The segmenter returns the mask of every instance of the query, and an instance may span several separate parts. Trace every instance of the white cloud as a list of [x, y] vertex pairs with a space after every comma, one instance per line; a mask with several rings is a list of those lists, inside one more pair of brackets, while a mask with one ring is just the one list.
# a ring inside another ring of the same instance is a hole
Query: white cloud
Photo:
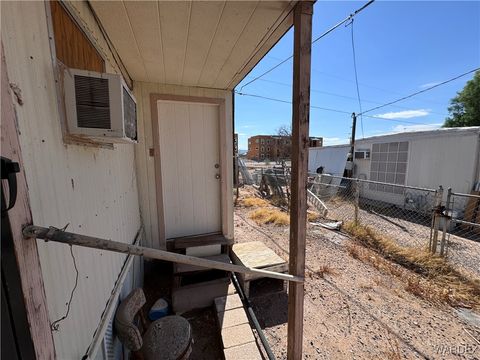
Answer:
[[325, 146], [340, 145], [347, 144], [351, 141], [347, 138], [331, 137], [323, 137], [323, 145]]
[[428, 82], [430, 83], [426, 83], [419, 86], [420, 89], [423, 89], [431, 87], [439, 84], [441, 82]]
[[398, 133], [408, 132], [425, 131], [429, 131], [441, 128], [442, 123], [434, 123], [430, 124], [423, 124], [401, 125], [397, 125], [392, 127], [390, 131], [375, 131], [368, 134], [367, 137], [372, 136], [379, 136], [390, 135]]
[[406, 119], [425, 116], [429, 115], [430, 111], [431, 110], [425, 109], [419, 109], [415, 110], [409, 110], [379, 114], [373, 115], [374, 117], [388, 119]]
[[394, 133], [403, 132], [426, 131], [428, 131], [437, 129], [441, 127], [443, 123], [436, 123], [432, 124], [428, 124], [408, 125], [396, 125], [392, 130]]

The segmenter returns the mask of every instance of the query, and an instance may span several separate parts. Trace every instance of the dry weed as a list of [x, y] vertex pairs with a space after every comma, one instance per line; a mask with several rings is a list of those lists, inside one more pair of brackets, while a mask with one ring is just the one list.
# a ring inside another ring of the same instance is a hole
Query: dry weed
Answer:
[[[401, 247], [391, 238], [377, 233], [369, 227], [347, 223], [344, 229], [365, 246], [376, 251], [377, 254], [357, 245], [349, 245], [346, 250], [354, 258], [371, 263], [375, 268], [401, 278], [406, 284], [405, 290], [417, 296], [430, 301], [447, 303], [452, 306], [463, 306], [480, 308], [480, 279], [474, 278], [453, 267], [445, 258], [432, 254], [425, 250]], [[422, 277], [412, 277], [410, 273], [405, 271], [393, 263], [384, 259], [391, 260], [416, 273]]]
[[315, 271], [315, 275], [316, 273], [320, 278], [324, 278], [326, 274], [327, 275], [337, 275], [337, 273], [334, 268], [327, 264], [323, 264], [325, 265], [321, 265], [319, 269]]
[[394, 339], [392, 340], [388, 335], [387, 337], [388, 345], [388, 349], [386, 353], [386, 359], [391, 360], [399, 360], [403, 359], [401, 352], [399, 347], [398, 340]]
[[310, 211], [307, 211], [307, 221], [310, 222], [316, 222], [320, 219], [320, 215], [318, 213]]
[[280, 226], [289, 224], [290, 220], [289, 216], [285, 213], [275, 209], [271, 209], [261, 208], [262, 209], [257, 209], [253, 211], [249, 214], [250, 219], [254, 220], [258, 225], [267, 224], [274, 224]]
[[246, 207], [265, 207], [269, 206], [269, 203], [266, 201], [262, 199], [254, 197], [249, 197], [241, 200], [241, 204]]

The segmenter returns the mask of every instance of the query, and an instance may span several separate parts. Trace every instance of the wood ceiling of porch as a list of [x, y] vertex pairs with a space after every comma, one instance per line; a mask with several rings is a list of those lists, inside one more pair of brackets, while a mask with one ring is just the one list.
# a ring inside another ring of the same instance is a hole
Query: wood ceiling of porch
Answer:
[[223, 89], [233, 89], [290, 27], [293, 22], [291, 11], [296, 1], [192, 1], [186, 2], [152, 1], [90, 1], [92, 6], [132, 78], [136, 80], [162, 83]]

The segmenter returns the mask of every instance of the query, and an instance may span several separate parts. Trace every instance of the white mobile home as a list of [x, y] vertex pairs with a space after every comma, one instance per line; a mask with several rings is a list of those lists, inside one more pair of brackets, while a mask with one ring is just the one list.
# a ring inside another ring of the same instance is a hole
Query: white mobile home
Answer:
[[[354, 155], [354, 177], [356, 178], [401, 185], [435, 189], [441, 185], [444, 189], [451, 188], [456, 192], [465, 193], [471, 192], [475, 183], [480, 180], [480, 127], [468, 127], [464, 128], [445, 128], [429, 131], [399, 133], [372, 137], [356, 140]], [[309, 156], [309, 171], [314, 172], [320, 166], [324, 166], [326, 171], [330, 168], [337, 169], [335, 175], [342, 176], [343, 172], [337, 170], [345, 167], [346, 155], [350, 150], [349, 145], [336, 146], [310, 149]], [[342, 164], [329, 164], [332, 160], [331, 151], [341, 156]], [[395, 198], [395, 188], [383, 188], [391, 191], [391, 195], [382, 191], [382, 199]]]
[[[86, 1], [16, 2], [1, 2], [2, 96], [2, 187], [12, 206], [4, 211], [2, 199], [2, 272], [9, 259], [8, 284], [2, 283], [2, 315], [4, 288], [17, 292], [7, 292], [8, 303], [19, 305], [6, 311], [14, 315], [12, 319], [2, 318], [2, 326], [18, 344], [5, 343], [13, 358], [68, 359], [113, 357], [112, 318], [118, 302], [134, 287], [141, 286], [143, 259], [102, 250], [76, 247], [24, 238], [23, 227], [30, 224], [61, 229], [68, 225], [69, 232], [165, 250], [169, 239], [216, 233], [230, 245], [233, 240], [233, 90], [275, 43], [294, 25], [295, 29], [293, 123], [299, 138], [293, 140], [293, 156], [299, 160], [293, 173], [298, 185], [292, 192], [292, 200], [300, 203], [295, 221], [294, 247], [289, 256], [297, 258], [290, 270], [297, 278], [289, 294], [293, 311], [289, 312], [289, 358], [300, 358], [302, 349], [303, 297], [301, 278], [303, 274], [305, 207], [299, 199], [307, 195], [301, 178], [306, 172], [306, 148], [300, 139], [308, 136], [308, 104], [309, 100], [312, 2], [282, 1], [255, 2], [251, 1], [173, 2]], [[206, 250], [192, 249], [190, 255], [217, 253], [222, 246], [214, 244]], [[7, 253], [3, 246], [8, 243], [11, 247]], [[10, 232], [3, 237], [7, 224]]]

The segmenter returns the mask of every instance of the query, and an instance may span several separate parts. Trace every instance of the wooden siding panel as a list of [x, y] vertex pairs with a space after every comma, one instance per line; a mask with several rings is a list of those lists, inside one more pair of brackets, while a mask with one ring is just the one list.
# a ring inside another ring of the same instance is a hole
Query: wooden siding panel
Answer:
[[[292, 23], [292, 17], [287, 16], [295, 1], [270, 1], [266, 2], [248, 1], [151, 2], [107, 1], [91, 1], [91, 5], [99, 17], [114, 45], [133, 78], [138, 81], [216, 88], [233, 88], [254, 66], [288, 29]], [[277, 16], [280, 9], [284, 9], [280, 20]], [[234, 48], [236, 55], [231, 56]], [[241, 40], [242, 45], [235, 46]], [[221, 79], [217, 81], [221, 71]]]
[[283, 3], [273, 2], [260, 2], [241, 35], [229, 54], [228, 58], [216, 75], [213, 86], [217, 88], [223, 88], [227, 87], [232, 79], [232, 74], [234, 74], [245, 65], [248, 60], [241, 54], [253, 54], [259, 43], [264, 40], [264, 36], [269, 33], [271, 26], [276, 23], [278, 19], [282, 17], [285, 7]]
[[54, 34], [55, 48], [57, 57], [62, 63], [71, 68], [100, 72], [104, 71], [105, 67], [104, 61], [96, 49], [87, 37], [74, 21], [63, 7], [58, 1], [50, 1], [50, 5], [52, 18], [52, 22]]
[[140, 54], [145, 66], [145, 70], [149, 78], [154, 78], [161, 82], [165, 82], [165, 69], [163, 47], [160, 31], [159, 16], [159, 3], [152, 1], [138, 1], [134, 2], [126, 1], [124, 3], [129, 21], [130, 22], [134, 37], [137, 43]]
[[[193, 3], [188, 41], [188, 45], [185, 57], [185, 64], [183, 74], [182, 83], [186, 85], [196, 85], [203, 70], [209, 53], [211, 49], [212, 42], [217, 30], [225, 5], [225, 1], [211, 2]], [[207, 17], [212, 20], [206, 22]]]
[[192, 2], [159, 2], [160, 26], [164, 53], [167, 55], [164, 60], [165, 68], [165, 82], [169, 84], [175, 84], [181, 82], [184, 67], [190, 23], [190, 18]]
[[[123, 2], [115, 1], [97, 1], [92, 4], [97, 14], [101, 19], [102, 23], [110, 38], [115, 40], [114, 44], [116, 50], [120, 54], [122, 61], [128, 70], [129, 74], [135, 79], [148, 79], [143, 60], [140, 54], [138, 45], [132, 29], [132, 26]], [[116, 36], [116, 34], [121, 34], [121, 36]]]
[[237, 40], [247, 25], [257, 6], [258, 2], [245, 1], [243, 2], [227, 2], [219, 26], [212, 43], [212, 47], [199, 80], [199, 84], [206, 87], [213, 87], [215, 79], [226, 61]]

